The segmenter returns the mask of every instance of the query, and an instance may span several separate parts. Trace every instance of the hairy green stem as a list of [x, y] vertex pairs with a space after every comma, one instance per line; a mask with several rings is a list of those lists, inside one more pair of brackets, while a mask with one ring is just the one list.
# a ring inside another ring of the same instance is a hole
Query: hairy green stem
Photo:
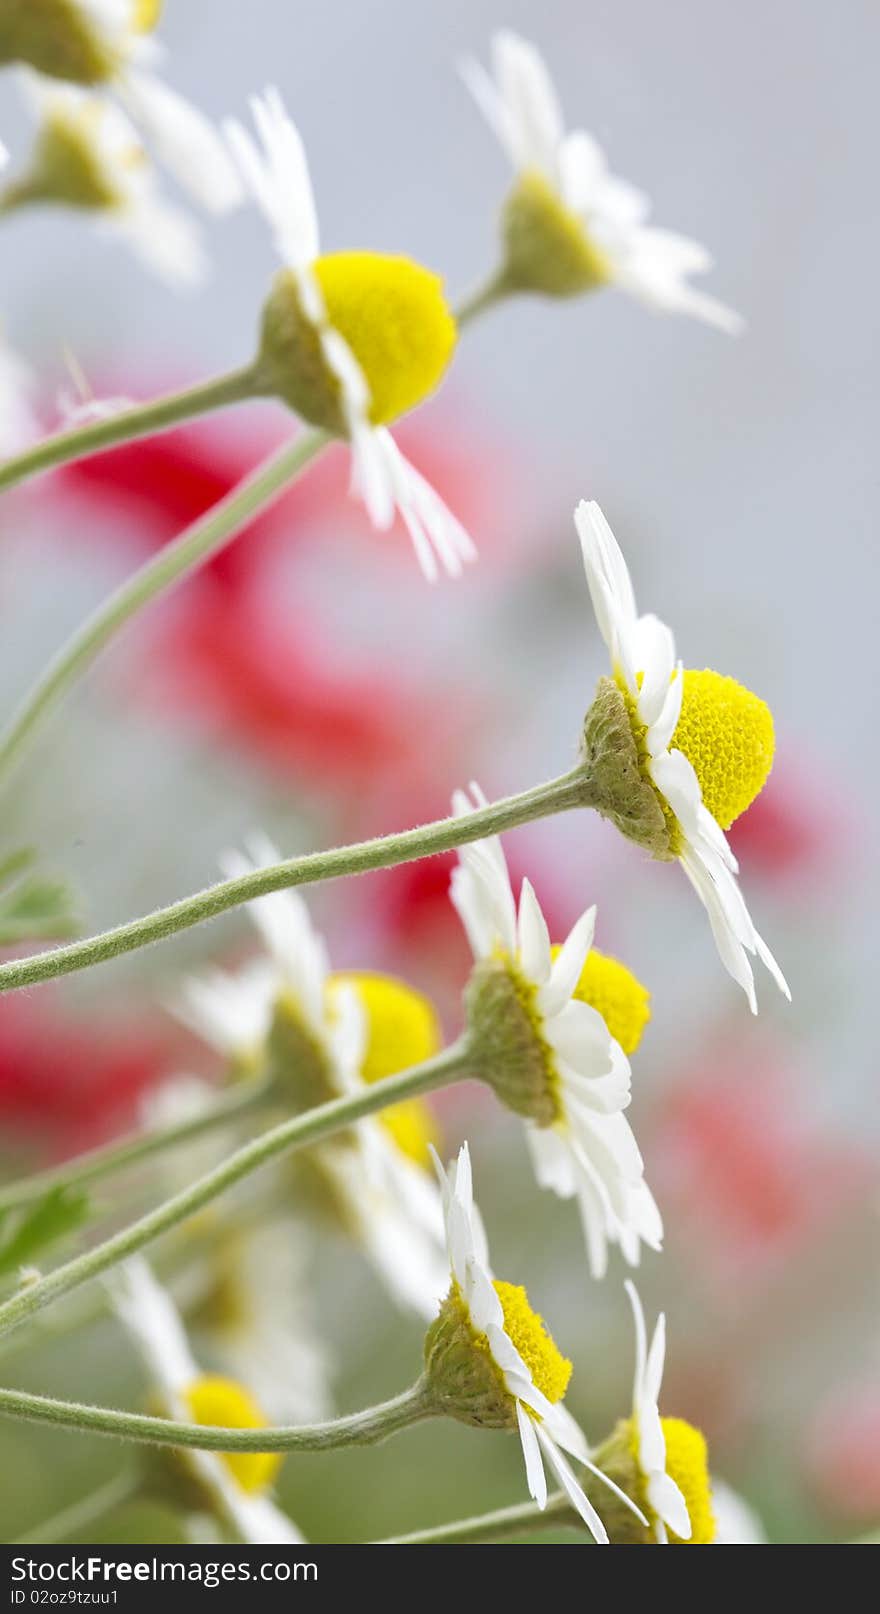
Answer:
[[24, 1287], [0, 1307], [0, 1336], [15, 1328], [56, 1299], [100, 1275], [191, 1217], [242, 1179], [281, 1156], [319, 1142], [368, 1115], [406, 1099], [459, 1080], [470, 1074], [470, 1049], [465, 1037], [433, 1058], [398, 1075], [364, 1087], [355, 1094], [335, 1099], [263, 1133], [183, 1190], [98, 1245]]
[[82, 1187], [100, 1180], [149, 1157], [181, 1145], [229, 1123], [254, 1108], [269, 1092], [269, 1083], [258, 1078], [239, 1082], [219, 1094], [209, 1108], [176, 1125], [131, 1134], [54, 1167], [43, 1170], [0, 1188], [0, 1213], [30, 1204], [57, 1188]]
[[393, 1399], [360, 1412], [314, 1425], [240, 1428], [198, 1424], [63, 1401], [8, 1389], [0, 1389], [0, 1415], [153, 1445], [226, 1453], [255, 1452], [325, 1451], [344, 1447], [372, 1445], [423, 1419], [440, 1414], [437, 1404], [425, 1380], [421, 1380]]
[[0, 966], [0, 992], [13, 990], [85, 969], [166, 938], [270, 892], [389, 867], [454, 848], [552, 814], [593, 803], [589, 774], [582, 765], [568, 774], [460, 817], [454, 816], [402, 832], [285, 861], [218, 884], [110, 931]]
[[166, 590], [199, 567], [234, 536], [254, 514], [279, 495], [330, 440], [327, 433], [316, 431], [303, 434], [274, 453], [204, 515], [155, 555], [118, 588], [71, 637], [45, 669], [0, 738], [0, 775], [6, 772], [19, 755], [30, 734], [86, 668], [90, 666], [114, 635], [139, 611]]
[[379, 1544], [405, 1545], [445, 1543], [473, 1543], [502, 1540], [512, 1536], [534, 1533], [546, 1529], [558, 1529], [576, 1523], [571, 1505], [563, 1492], [555, 1492], [548, 1497], [546, 1508], [542, 1512], [534, 1502], [519, 1504], [402, 1536], [388, 1538]]
[[258, 365], [252, 364], [155, 400], [133, 406], [46, 437], [17, 456], [0, 463], [0, 491], [9, 489], [34, 476], [65, 463], [85, 458], [114, 446], [167, 430], [182, 422], [215, 410], [261, 395], [265, 389]]
[[33, 1530], [18, 1536], [13, 1544], [22, 1545], [58, 1544], [137, 1496], [141, 1489], [141, 1478], [135, 1471], [123, 1470], [100, 1488], [70, 1505]]

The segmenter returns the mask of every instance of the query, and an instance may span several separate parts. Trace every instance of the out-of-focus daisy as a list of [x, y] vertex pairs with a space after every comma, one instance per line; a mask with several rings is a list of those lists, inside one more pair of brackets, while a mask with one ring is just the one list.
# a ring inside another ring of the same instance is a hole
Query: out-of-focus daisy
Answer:
[[[186, 1237], [177, 1241], [172, 1291], [194, 1331], [206, 1341], [223, 1368], [251, 1388], [270, 1417], [279, 1422], [300, 1423], [319, 1421], [332, 1415], [329, 1355], [317, 1332], [310, 1299], [309, 1263], [313, 1246], [301, 1223], [291, 1216], [273, 1214], [257, 1222], [254, 1206], [244, 1194], [240, 1201], [233, 1195], [225, 1209], [215, 1205], [187, 1226]], [[140, 1103], [142, 1125], [157, 1130], [177, 1127], [202, 1116], [216, 1105], [216, 1089], [201, 1078], [182, 1073], [159, 1084]], [[185, 1149], [171, 1151], [162, 1161], [163, 1179], [170, 1194], [220, 1162], [234, 1148], [234, 1125], [190, 1142]]]
[[[377, 977], [331, 976], [325, 943], [312, 926], [306, 905], [297, 893], [284, 891], [258, 898], [248, 906], [267, 952], [236, 976], [217, 971], [187, 983], [177, 1010], [182, 1018], [229, 1057], [264, 1063], [279, 1096], [293, 1110], [307, 1109], [332, 1098], [359, 1091], [382, 1059], [386, 1075], [401, 1054], [400, 1043], [390, 1053], [378, 1019], [382, 996], [376, 987]], [[338, 1218], [353, 1233], [400, 1303], [430, 1316], [443, 1289], [442, 1214], [438, 1193], [424, 1163], [431, 1127], [429, 1111], [412, 1101], [389, 1112], [389, 1117], [366, 1117], [343, 1135], [308, 1151], [303, 1169], [317, 1168]], [[279, 852], [265, 840], [254, 840], [250, 857], [231, 853], [223, 864], [230, 877], [279, 861]], [[402, 983], [388, 982], [387, 993], [400, 994]]]
[[568, 1453], [614, 1496], [615, 1506], [632, 1509], [637, 1523], [644, 1528], [647, 1523], [637, 1506], [592, 1462], [585, 1436], [562, 1403], [571, 1375], [571, 1363], [564, 1358], [520, 1286], [492, 1279], [484, 1228], [474, 1201], [469, 1151], [466, 1143], [447, 1173], [436, 1161], [443, 1197], [451, 1286], [425, 1342], [427, 1377], [439, 1409], [456, 1418], [481, 1427], [517, 1429], [521, 1441], [529, 1492], [542, 1510], [547, 1502], [546, 1464], [597, 1541], [606, 1545], [609, 1538], [602, 1519], [580, 1484], [564, 1453]]
[[210, 121], [156, 76], [152, 69], [163, 53], [152, 35], [161, 11], [161, 0], [63, 0], [62, 4], [32, 6], [17, 0], [0, 0], [0, 63], [20, 62], [45, 76], [87, 88], [112, 91], [143, 134], [157, 157], [198, 202], [213, 211], [222, 212], [239, 202], [242, 190], [222, 140]]
[[[631, 1416], [620, 1421], [611, 1435], [593, 1454], [602, 1471], [612, 1477], [647, 1515], [647, 1529], [636, 1521], [631, 1510], [622, 1511], [612, 1503], [605, 1516], [612, 1542], [619, 1544], [713, 1544], [717, 1536], [705, 1437], [694, 1427], [680, 1418], [661, 1417], [658, 1406], [665, 1358], [665, 1318], [659, 1317], [649, 1350], [642, 1306], [633, 1283], [625, 1283], [633, 1311], [636, 1340], [636, 1358]], [[592, 1493], [589, 1476], [585, 1482]]]
[[717, 1476], [712, 1478], [712, 1500], [716, 1526], [712, 1545], [767, 1544], [766, 1532], [758, 1514], [740, 1493]]
[[[450, 891], [478, 963], [468, 993], [468, 1015], [477, 1069], [507, 1104], [525, 1117], [527, 1138], [538, 1182], [562, 1196], [577, 1198], [593, 1275], [605, 1275], [609, 1242], [618, 1244], [629, 1263], [638, 1263], [641, 1241], [658, 1250], [662, 1241], [662, 1220], [644, 1177], [642, 1157], [623, 1111], [630, 1101], [630, 1067], [625, 1052], [609, 1028], [609, 1019], [634, 1050], [647, 1017], [646, 992], [625, 967], [592, 951], [595, 907], [581, 915], [562, 947], [554, 950], [533, 886], [524, 879], [518, 909], [500, 841], [492, 837], [461, 848]], [[464, 815], [485, 802], [474, 785], [472, 800], [459, 791], [453, 799], [454, 812]]]
[[124, 238], [149, 268], [174, 286], [191, 286], [203, 279], [206, 264], [197, 227], [187, 213], [163, 199], [156, 172], [131, 122], [121, 109], [102, 96], [27, 73], [26, 91], [39, 119], [39, 131], [30, 166], [0, 194], [0, 207], [5, 211], [33, 204], [60, 204], [87, 212], [105, 232]]
[[352, 459], [352, 492], [362, 500], [375, 527], [388, 530], [396, 512], [403, 518], [425, 576], [434, 581], [440, 566], [453, 577], [476, 555], [470, 538], [433, 489], [405, 459], [386, 425], [421, 402], [438, 384], [454, 350], [457, 332], [438, 277], [408, 259], [365, 252], [320, 253], [317, 215], [304, 148], [276, 89], [251, 102], [258, 141], [237, 121], [227, 121], [226, 134], [248, 190], [268, 222], [284, 268], [277, 277], [264, 311], [259, 371], [265, 389], [283, 398], [304, 419], [349, 441]]
[[761, 959], [786, 997], [791, 996], [780, 969], [752, 922], [736, 880], [737, 864], [723, 832], [756, 798], [770, 773], [774, 751], [774, 723], [768, 705], [733, 679], [709, 670], [684, 670], [676, 659], [673, 632], [653, 615], [638, 616], [631, 580], [622, 553], [597, 503], [580, 502], [575, 516], [593, 608], [612, 661], [612, 679], [603, 679], [585, 726], [585, 754], [597, 789], [596, 807], [623, 831], [663, 860], [678, 859], [706, 908], [722, 963], [744, 990], [754, 1013], [757, 1008], [750, 954]]
[[692, 315], [732, 334], [742, 327], [740, 316], [688, 283], [688, 276], [712, 268], [711, 255], [694, 240], [646, 224], [651, 205], [644, 194], [610, 174], [603, 151], [593, 137], [580, 129], [566, 133], [560, 104], [546, 65], [535, 47], [512, 32], [497, 32], [492, 41], [493, 75], [472, 59], [462, 65], [465, 79], [518, 175], [503, 214], [505, 259], [499, 279], [499, 291], [537, 291], [556, 296], [571, 296], [614, 283], [656, 310]]
[[[115, 1310], [140, 1354], [149, 1377], [151, 1394], [160, 1398], [163, 1415], [175, 1420], [257, 1430], [268, 1423], [250, 1392], [237, 1382], [201, 1372], [191, 1353], [187, 1336], [171, 1299], [142, 1258], [133, 1258], [118, 1268], [107, 1282]], [[298, 1544], [303, 1538], [267, 1494], [282, 1460], [282, 1453], [208, 1453], [186, 1448], [175, 1453], [175, 1462], [180, 1465], [203, 1506], [244, 1541], [265, 1544]], [[173, 1481], [169, 1479], [168, 1492], [173, 1495]]]

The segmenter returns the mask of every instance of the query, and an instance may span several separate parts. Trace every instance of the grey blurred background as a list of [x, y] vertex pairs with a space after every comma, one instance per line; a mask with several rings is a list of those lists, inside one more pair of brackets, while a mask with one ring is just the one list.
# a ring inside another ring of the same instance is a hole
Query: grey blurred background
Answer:
[[[736, 341], [687, 320], [656, 317], [616, 292], [565, 305], [518, 302], [468, 330], [438, 410], [494, 440], [486, 471], [515, 551], [548, 553], [539, 609], [527, 578], [498, 592], [489, 566], [459, 590], [383, 595], [366, 559], [341, 545], [338, 559], [300, 580], [329, 638], [355, 633], [366, 644], [394, 633], [406, 664], [465, 688], [471, 675], [503, 692], [514, 720], [461, 764], [494, 790], [516, 788], [566, 765], [602, 658], [592, 625], [570, 518], [577, 498], [598, 498], [630, 559], [641, 604], [673, 624], [686, 665], [719, 667], [768, 696], [776, 718], [781, 761], [823, 820], [832, 879], [819, 893], [810, 879], [756, 895], [754, 918], [783, 961], [796, 999], [791, 1012], [762, 985], [762, 1021], [785, 1048], [812, 1114], [877, 1152], [875, 805], [880, 778], [875, 732], [878, 321], [876, 176], [879, 9], [868, 0], [720, 4], [715, 0], [543, 0], [385, 0], [285, 6], [277, 0], [170, 0], [162, 27], [170, 81], [214, 115], [243, 114], [248, 94], [276, 81], [307, 142], [326, 250], [355, 246], [411, 253], [442, 272], [456, 297], [482, 278], [494, 258], [494, 217], [509, 180], [505, 161], [455, 71], [466, 52], [486, 57], [492, 29], [507, 24], [540, 43], [572, 124], [587, 127], [604, 143], [613, 170], [653, 196], [655, 222], [705, 241], [717, 258], [706, 288], [745, 314], [748, 330]], [[204, 291], [176, 299], [74, 218], [36, 217], [3, 235], [0, 301], [8, 336], [46, 378], [62, 377], [65, 346], [86, 366], [140, 377], [207, 374], [248, 358], [273, 257], [261, 221], [249, 210], [208, 228], [215, 273]], [[218, 851], [274, 806], [237, 775], [235, 795], [187, 771], [187, 814], [169, 823], [170, 801], [186, 750], [133, 718], [121, 760], [112, 729], [94, 718], [86, 742], [101, 759], [77, 784], [76, 811], [92, 832], [74, 843], [57, 783], [73, 770], [70, 732], [56, 727], [36, 749], [11, 817], [50, 850], [64, 847], [90, 899], [90, 926], [121, 918], [212, 877]], [[690, 1056], [710, 998], [731, 1008], [704, 922], [683, 882], [651, 870], [598, 824], [561, 825], [562, 879], [588, 899], [595, 881], [613, 882], [614, 934], [622, 955], [645, 965], [655, 992], [655, 1041], [643, 1084], [656, 1094], [661, 1071]], [[808, 1263], [797, 1290], [805, 1321], [761, 1358], [762, 1391], [789, 1436], [819, 1391], [875, 1368], [880, 1345], [875, 1268], [877, 1200], [847, 1256], [849, 1318], [831, 1344], [811, 1314]], [[62, 535], [55, 533], [55, 585], [6, 571], [2, 661], [6, 702], [125, 565], [124, 553], [64, 564]], [[104, 980], [162, 986], [211, 934], [113, 967]], [[13, 86], [0, 79], [0, 131], [23, 151], [26, 127]], [[71, 997], [88, 1006], [101, 983], [73, 981]], [[844, 1308], [822, 1258], [830, 1317]], [[651, 1266], [651, 1300], [665, 1290]], [[761, 1468], [757, 1445], [742, 1470]]]

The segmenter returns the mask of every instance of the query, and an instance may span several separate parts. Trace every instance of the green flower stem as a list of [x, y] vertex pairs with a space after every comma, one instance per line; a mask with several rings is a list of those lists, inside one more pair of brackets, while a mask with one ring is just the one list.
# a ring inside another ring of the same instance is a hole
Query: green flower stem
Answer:
[[198, 1424], [68, 1402], [12, 1390], [0, 1389], [0, 1413], [17, 1418], [153, 1445], [226, 1453], [255, 1452], [325, 1451], [344, 1447], [373, 1445], [423, 1419], [440, 1414], [427, 1382], [421, 1380], [397, 1397], [361, 1412], [318, 1424], [295, 1427], [281, 1426], [242, 1429]]
[[479, 286], [459, 303], [454, 311], [454, 317], [460, 330], [472, 321], [511, 295], [512, 289], [508, 281], [505, 269], [501, 268], [492, 274], [490, 278]]
[[103, 1486], [55, 1515], [34, 1530], [18, 1536], [13, 1544], [22, 1545], [58, 1544], [127, 1502], [135, 1499], [141, 1491], [141, 1479], [135, 1470], [123, 1470]]
[[150, 434], [165, 431], [182, 422], [204, 414], [264, 394], [264, 382], [256, 364], [252, 364], [191, 387], [49, 436], [18, 455], [0, 464], [0, 491], [9, 489], [42, 472]]
[[251, 1079], [238, 1082], [219, 1095], [209, 1108], [179, 1124], [132, 1134], [83, 1154], [78, 1157], [0, 1188], [0, 1214], [32, 1203], [57, 1188], [82, 1187], [100, 1180], [149, 1157], [177, 1147], [229, 1123], [257, 1106], [269, 1091], [269, 1083], [260, 1079]]
[[51, 662], [0, 738], [0, 774], [8, 770], [36, 726], [123, 626], [148, 603], [204, 563], [239, 531], [247, 521], [283, 491], [331, 439], [325, 432], [306, 432], [274, 453], [204, 515], [142, 566], [78, 629]]
[[546, 1529], [556, 1529], [574, 1524], [573, 1510], [563, 1492], [550, 1494], [543, 1512], [534, 1502], [520, 1504], [398, 1537], [388, 1538], [379, 1544], [406, 1545], [445, 1543], [473, 1543], [502, 1540], [512, 1536], [534, 1533]]
[[189, 1186], [103, 1242], [19, 1290], [0, 1307], [0, 1335], [6, 1334], [55, 1300], [101, 1274], [191, 1217], [242, 1179], [277, 1158], [322, 1141], [364, 1117], [406, 1099], [464, 1078], [470, 1074], [470, 1048], [464, 1037], [432, 1059], [388, 1079], [366, 1086], [355, 1094], [335, 1099], [261, 1134]]
[[460, 817], [454, 816], [402, 832], [285, 861], [218, 884], [110, 931], [0, 966], [0, 992], [17, 989], [85, 969], [166, 938], [269, 892], [389, 867], [445, 851], [552, 814], [580, 806], [593, 806], [590, 777], [581, 765], [568, 774]]

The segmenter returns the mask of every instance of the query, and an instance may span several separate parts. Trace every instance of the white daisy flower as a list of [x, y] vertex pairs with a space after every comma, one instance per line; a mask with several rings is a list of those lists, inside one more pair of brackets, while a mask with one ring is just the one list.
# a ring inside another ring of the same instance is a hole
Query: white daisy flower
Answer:
[[[373, 254], [342, 254], [321, 258], [317, 214], [303, 143], [275, 88], [250, 102], [258, 139], [234, 119], [226, 121], [226, 134], [247, 188], [269, 224], [278, 255], [293, 279], [298, 307], [292, 309], [284, 287], [279, 294], [283, 305], [273, 339], [289, 342], [291, 324], [296, 327], [293, 371], [303, 362], [300, 321], [305, 320], [316, 355], [333, 385], [330, 399], [320, 375], [286, 376], [280, 392], [299, 412], [318, 425], [340, 427], [351, 449], [351, 491], [362, 501], [375, 528], [387, 530], [398, 513], [407, 528], [425, 577], [434, 582], [440, 568], [454, 578], [476, 554], [470, 537], [422, 476], [409, 464], [382, 421], [408, 409], [437, 384], [455, 341], [455, 325], [441, 297], [436, 277], [402, 259], [382, 259]], [[373, 324], [377, 298], [369, 280], [379, 273], [395, 314], [403, 312], [395, 332], [398, 349], [412, 345], [412, 353], [375, 351]], [[366, 353], [356, 357], [357, 341], [344, 335], [328, 287], [354, 312], [353, 329], [367, 317]], [[366, 309], [357, 306], [366, 284]]]
[[[308, 1104], [360, 1091], [369, 1030], [363, 1003], [353, 980], [331, 978], [326, 945], [312, 926], [305, 902], [295, 891], [278, 891], [247, 904], [268, 954], [234, 976], [217, 970], [187, 983], [175, 1012], [224, 1055], [253, 1062], [268, 1041], [280, 1009], [298, 1040], [298, 1054], [316, 1067], [308, 1076]], [[365, 1117], [340, 1140], [332, 1139], [308, 1152], [331, 1189], [346, 1228], [354, 1230], [363, 1249], [399, 1303], [430, 1317], [445, 1285], [442, 1245], [442, 1212], [438, 1193], [427, 1173], [395, 1142], [394, 1131], [377, 1117]], [[280, 861], [280, 855], [267, 839], [254, 837], [247, 856], [231, 852], [224, 860], [224, 870], [231, 878]]]
[[[466, 1143], [447, 1173], [436, 1159], [443, 1200], [452, 1287], [426, 1343], [427, 1375], [443, 1409], [465, 1421], [491, 1427], [516, 1427], [521, 1441], [529, 1493], [542, 1510], [547, 1504], [546, 1464], [597, 1542], [607, 1544], [609, 1538], [602, 1520], [580, 1484], [564, 1453], [570, 1454], [646, 1524], [641, 1514], [615, 1483], [593, 1464], [586, 1439], [562, 1401], [572, 1371], [519, 1286], [493, 1281], [484, 1229], [474, 1200], [469, 1152]], [[467, 1386], [467, 1399], [463, 1401], [462, 1329], [475, 1347], [472, 1368], [474, 1382]], [[457, 1371], [447, 1378], [451, 1344]]]
[[65, 0], [64, 15], [52, 13], [41, 28], [30, 19], [10, 19], [2, 41], [3, 61], [20, 61], [50, 78], [112, 91], [146, 138], [159, 159], [198, 202], [214, 212], [224, 212], [241, 201], [241, 188], [222, 139], [209, 120], [156, 76], [152, 69], [163, 53], [152, 35], [161, 7], [157, 0]]
[[21, 74], [27, 96], [39, 121], [39, 134], [30, 171], [10, 188], [10, 200], [20, 205], [32, 202], [59, 202], [89, 211], [102, 231], [125, 240], [146, 266], [176, 288], [197, 285], [205, 276], [207, 265], [198, 228], [187, 213], [163, 199], [157, 175], [127, 114], [105, 97], [28, 72]]
[[535, 47], [514, 33], [503, 30], [492, 37], [492, 75], [471, 59], [463, 64], [463, 77], [520, 179], [507, 212], [508, 270], [521, 289], [536, 289], [567, 296], [603, 283], [615, 283], [649, 306], [662, 311], [692, 315], [732, 334], [742, 328], [741, 318], [717, 300], [693, 288], [686, 277], [712, 268], [710, 253], [693, 240], [646, 224], [651, 205], [644, 194], [610, 174], [602, 147], [582, 129], [566, 133], [558, 96], [545, 64]]
[[[203, 1374], [193, 1358], [184, 1328], [169, 1295], [157, 1282], [146, 1262], [137, 1256], [118, 1267], [107, 1283], [116, 1313], [139, 1352], [149, 1377], [151, 1390], [161, 1395], [166, 1415], [174, 1420], [248, 1428], [265, 1428], [266, 1422], [251, 1395], [234, 1382]], [[213, 1512], [246, 1543], [299, 1545], [304, 1538], [266, 1493], [281, 1461], [281, 1454], [238, 1453], [227, 1456], [182, 1447], [177, 1455], [206, 1496]]]
[[749, 954], [760, 958], [786, 997], [791, 994], [775, 959], [753, 925], [735, 877], [739, 867], [723, 832], [761, 790], [772, 765], [774, 742], [772, 717], [765, 703], [731, 679], [710, 671], [686, 672], [676, 660], [673, 632], [653, 615], [638, 616], [631, 580], [622, 553], [597, 503], [581, 502], [574, 515], [597, 623], [610, 653], [614, 679], [626, 705], [642, 772], [649, 781], [663, 814], [668, 855], [677, 858], [706, 908], [722, 963], [745, 991], [753, 1013], [758, 1011]]
[[[643, 1160], [624, 1112], [630, 1101], [630, 1064], [599, 1010], [577, 995], [594, 939], [595, 907], [585, 910], [554, 957], [547, 926], [531, 883], [524, 879], [518, 911], [501, 842], [495, 837], [462, 846], [449, 893], [470, 941], [475, 960], [489, 963], [496, 981], [501, 968], [514, 989], [509, 1002], [489, 1005], [512, 1028], [516, 1016], [523, 1017], [521, 1045], [535, 1049], [535, 1088], [524, 1105], [514, 1104], [526, 1117], [526, 1134], [538, 1182], [563, 1197], [577, 1198], [593, 1276], [602, 1278], [607, 1268], [608, 1244], [618, 1244], [629, 1263], [638, 1263], [641, 1241], [658, 1250], [662, 1242], [662, 1219], [644, 1178]], [[495, 1047], [495, 1059], [502, 1073], [484, 1072], [504, 1101], [511, 1102], [504, 1084], [514, 1068]], [[453, 798], [454, 812], [464, 815], [486, 803], [481, 791], [472, 784], [473, 801], [460, 791]], [[478, 986], [472, 1000], [471, 1027], [480, 1042], [481, 993]]]

